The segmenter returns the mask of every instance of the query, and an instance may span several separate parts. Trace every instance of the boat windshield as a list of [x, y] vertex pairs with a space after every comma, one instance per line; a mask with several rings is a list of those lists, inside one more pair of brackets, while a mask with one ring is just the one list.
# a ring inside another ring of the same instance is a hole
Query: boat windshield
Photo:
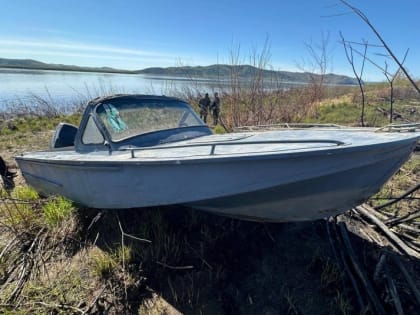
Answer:
[[96, 112], [110, 134], [112, 141], [118, 141], [135, 136], [163, 130], [178, 128], [183, 128], [195, 126], [204, 126], [204, 124], [198, 117], [189, 105], [181, 101], [173, 100], [150, 100], [145, 99], [126, 102], [109, 102], [100, 104], [97, 108]]

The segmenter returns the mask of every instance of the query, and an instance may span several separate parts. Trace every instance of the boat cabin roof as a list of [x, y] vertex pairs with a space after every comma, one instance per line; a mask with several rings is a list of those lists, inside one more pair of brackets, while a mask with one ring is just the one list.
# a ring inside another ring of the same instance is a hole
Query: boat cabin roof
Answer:
[[[165, 96], [117, 94], [109, 96], [96, 98], [87, 104], [81, 122], [74, 139], [75, 152], [114, 151], [128, 147], [145, 147], [195, 138], [212, 134], [211, 130], [197, 115], [189, 103], [178, 98]], [[59, 140], [61, 135], [57, 135], [58, 129], [54, 138]]]
[[186, 102], [176, 97], [171, 97], [163, 95], [158, 95], [136, 94], [112, 94], [114, 95], [102, 96], [98, 97], [88, 102], [86, 109], [90, 107], [96, 107], [98, 104], [112, 101], [116, 100], [117, 101], [123, 101], [146, 100], [152, 100], [175, 101]]

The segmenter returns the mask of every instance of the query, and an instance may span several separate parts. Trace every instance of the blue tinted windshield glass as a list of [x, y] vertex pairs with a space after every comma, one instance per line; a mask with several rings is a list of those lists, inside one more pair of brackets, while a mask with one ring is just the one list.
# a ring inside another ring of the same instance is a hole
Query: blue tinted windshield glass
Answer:
[[138, 135], [145, 134], [152, 132], [177, 128], [182, 128], [194, 126], [203, 126], [203, 123], [189, 105], [180, 101], [144, 100], [137, 100], [128, 102], [109, 102], [101, 104], [97, 107], [96, 112], [108, 131], [113, 141], [117, 141]]

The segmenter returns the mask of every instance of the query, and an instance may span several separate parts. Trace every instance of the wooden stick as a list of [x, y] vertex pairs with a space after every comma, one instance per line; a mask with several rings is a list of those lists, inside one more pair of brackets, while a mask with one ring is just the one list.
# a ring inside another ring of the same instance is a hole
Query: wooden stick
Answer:
[[209, 270], [213, 270], [212, 266], [206, 261], [202, 255], [187, 242], [186, 241], [186, 245], [196, 254], [209, 269]]
[[419, 235], [413, 236], [409, 234], [402, 232], [401, 231], [400, 235], [403, 240], [407, 240], [410, 244], [407, 245], [413, 245], [413, 248], [420, 252], [420, 242]]
[[413, 220], [420, 217], [420, 210], [412, 213], [410, 213], [401, 217], [397, 218], [390, 219], [384, 222], [387, 225], [391, 227], [399, 224], [405, 222]]
[[55, 309], [64, 309], [76, 311], [82, 314], [83, 314], [83, 310], [79, 308], [75, 307], [71, 305], [63, 304], [53, 304], [47, 303], [40, 301], [34, 301], [36, 302], [29, 303], [25, 303], [26, 305], [37, 304], [50, 308]]
[[107, 284], [105, 284], [101, 290], [99, 294], [96, 295], [96, 296], [87, 308], [83, 311], [82, 315], [88, 314], [97, 302], [104, 292], [107, 286]]
[[[359, 287], [355, 278], [347, 262], [343, 248], [342, 243], [338, 236], [337, 228], [335, 222], [332, 225], [333, 229], [332, 230], [334, 233], [334, 238], [338, 244], [337, 248], [345, 271], [350, 280], [356, 294], [357, 301], [359, 305], [361, 312], [363, 312], [366, 308], [366, 306], [361, 294]], [[329, 222], [326, 223], [329, 224]]]
[[412, 226], [411, 225], [403, 224], [399, 224], [398, 227], [399, 228], [403, 229], [412, 233], [419, 234], [420, 234], [420, 229]]
[[385, 253], [383, 253], [380, 257], [380, 258], [376, 266], [373, 278], [376, 283], [379, 279], [380, 274], [383, 269], [386, 262], [386, 257], [387, 257]]
[[[123, 229], [118, 215], [117, 216], [118, 224], [120, 229], [121, 235], [121, 245], [122, 271], [125, 275], [126, 268], [125, 267], [125, 250], [124, 235], [125, 233]], [[128, 297], [127, 288], [126, 277], [123, 277], [124, 291], [125, 295], [125, 299], [127, 302]]]
[[393, 302], [398, 315], [404, 315], [404, 313], [398, 293], [394, 282], [392, 278], [388, 268], [386, 264], [385, 265], [385, 273], [389, 289], [389, 291], [392, 297], [392, 300]]
[[190, 265], [184, 266], [172, 266], [162, 262], [156, 261], [156, 264], [160, 265], [166, 268], [174, 270], [183, 270], [194, 269], [194, 266]]
[[332, 236], [332, 232], [330, 226], [330, 224], [335, 224], [334, 220], [333, 222], [329, 221], [334, 219], [332, 218], [328, 218], [330, 219], [326, 220], [326, 227], [329, 240], [330, 246], [333, 252], [334, 257], [336, 261], [340, 268], [342, 268], [342, 263], [337, 252], [336, 246], [334, 245], [334, 241]]
[[415, 251], [409, 247], [393, 232], [381, 221], [369, 211], [369, 210], [362, 206], [355, 207], [360, 213], [368, 218], [380, 228], [384, 234], [388, 236], [403, 252], [409, 256], [412, 256], [418, 259], [420, 259], [420, 254], [419, 254]]
[[348, 235], [346, 226], [344, 222], [339, 222], [339, 226], [344, 244], [347, 250], [348, 255], [356, 272], [361, 280], [367, 292], [369, 297], [372, 302], [378, 313], [378, 314], [385, 315], [386, 313], [383, 307], [381, 302], [375, 292], [372, 285], [366, 275], [359, 262], [352, 246]]
[[403, 199], [407, 196], [411, 194], [417, 190], [420, 189], [420, 184], [417, 184], [416, 186], [410, 189], [404, 193], [404, 194], [399, 197], [384, 204], [380, 206], [375, 207], [376, 210], [378, 210], [389, 206], [397, 202], [398, 202]]
[[412, 278], [403, 264], [398, 256], [393, 255], [391, 256], [396, 265], [398, 266], [406, 280], [413, 293], [415, 299], [419, 307], [420, 307], [420, 292], [416, 286], [416, 285]]
[[[389, 214], [384, 214], [384, 213], [373, 208], [366, 204], [362, 204], [364, 205], [360, 205], [369, 211], [377, 217], [384, 221], [389, 220], [390, 218], [394, 218], [393, 219], [396, 217], [391, 217], [391, 215]], [[402, 223], [398, 225], [398, 229], [399, 228], [403, 229], [412, 233], [420, 234], [420, 229], [417, 228], [406, 224]], [[411, 222], [415, 225], [416, 225], [417, 222]]]
[[[395, 218], [397, 217], [392, 217], [391, 214], [386, 213], [386, 214], [373, 208], [366, 204], [363, 204], [360, 206], [364, 208], [380, 219], [384, 221], [388, 220], [391, 218]], [[402, 223], [398, 225], [398, 228], [400, 228], [408, 231], [414, 233], [420, 234], [420, 229], [417, 228], [412, 226], [413, 225], [409, 225]], [[417, 222], [411, 222], [415, 225], [416, 225]]]

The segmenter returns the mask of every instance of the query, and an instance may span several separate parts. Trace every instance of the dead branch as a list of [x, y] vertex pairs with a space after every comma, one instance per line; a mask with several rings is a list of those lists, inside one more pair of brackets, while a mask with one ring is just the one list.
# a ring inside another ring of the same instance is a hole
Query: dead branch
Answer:
[[[357, 282], [352, 272], [350, 267], [347, 262], [343, 248], [342, 243], [338, 235], [336, 223], [335, 221], [331, 222], [327, 221], [327, 230], [329, 234], [330, 238], [330, 243], [334, 251], [336, 247], [334, 244], [334, 240], [338, 244], [337, 249], [340, 259], [339, 261], [337, 256], [337, 261], [340, 265], [340, 261], [341, 262], [348, 277], [356, 294], [357, 301], [359, 305], [361, 311], [365, 310], [366, 306], [361, 293]], [[332, 227], [332, 231], [330, 228], [330, 224]], [[334, 237], [330, 232], [333, 232]]]
[[83, 310], [79, 308], [75, 307], [71, 305], [63, 304], [55, 304], [47, 303], [40, 301], [34, 301], [36, 302], [29, 303], [25, 303], [25, 305], [30, 305], [32, 304], [45, 306], [45, 307], [58, 310], [71, 310], [76, 311], [82, 314], [83, 314]]
[[213, 270], [212, 266], [206, 261], [202, 255], [187, 242], [186, 245], [196, 254], [209, 269], [209, 270]]
[[[119, 218], [117, 214], [118, 224], [120, 229], [121, 235], [121, 248], [122, 266], [122, 272], [125, 273], [125, 250], [126, 250], [124, 241], [124, 237], [125, 233], [123, 229]], [[127, 289], [127, 285], [125, 277], [124, 278], [123, 280], [124, 286], [125, 300], [129, 299], [128, 298]]]
[[[377, 217], [384, 221], [388, 220], [391, 218], [395, 218], [395, 217], [387, 213], [386, 214], [382, 212], [378, 211], [371, 207], [366, 204], [363, 204], [363, 207], [367, 209], [373, 214]], [[420, 229], [417, 228], [406, 224], [402, 223], [398, 225], [398, 228], [400, 228], [409, 232], [417, 234], [420, 234]], [[417, 222], [413, 222], [414, 224]]]
[[348, 255], [353, 266], [355, 270], [362, 282], [367, 292], [370, 299], [378, 313], [379, 314], [386, 314], [381, 302], [376, 294], [370, 281], [366, 275], [359, 262], [352, 246], [348, 235], [346, 226], [344, 222], [339, 222], [340, 232]]
[[412, 225], [402, 224], [402, 223], [398, 225], [398, 229], [399, 228], [403, 229], [411, 233], [414, 233], [418, 235], [420, 234], [420, 229], [415, 227], [410, 226]]
[[356, 207], [356, 210], [363, 215], [368, 218], [376, 225], [380, 228], [382, 232], [392, 240], [406, 255], [414, 257], [418, 259], [420, 259], [420, 254], [415, 251], [409, 247], [393, 232], [381, 221], [373, 214], [368, 210], [368, 208], [363, 205], [364, 206], [360, 206]]
[[118, 222], [119, 226], [122, 236], [122, 237], [126, 237], [143, 242], [150, 243], [152, 243], [152, 241], [147, 239], [140, 238], [127, 233], [123, 230], [120, 222], [118, 218]]
[[[384, 70], [384, 74], [390, 86], [390, 123], [394, 122], [393, 121], [394, 115], [393, 109], [394, 99], [394, 83], [395, 79], [399, 73], [400, 72], [400, 68], [398, 68], [396, 72], [391, 76], [389, 75], [387, 71], [385, 71]], [[402, 64], [404, 63], [408, 53], [408, 48], [403, 59]], [[386, 61], [385, 62], [385, 68], [386, 70], [388, 69], [388, 65]]]
[[400, 259], [400, 258], [394, 255], [391, 256], [396, 265], [398, 266], [401, 272], [405, 278], [410, 288], [419, 307], [420, 307], [420, 292], [417, 288], [412, 278], [403, 264]]
[[390, 48], [379, 33], [371, 23], [367, 17], [362, 11], [351, 5], [345, 0], [340, 0], [343, 4], [349, 8], [365, 22], [374, 33], [376, 36], [380, 41], [391, 57], [397, 64], [402, 71], [403, 71], [407, 78], [415, 89], [420, 95], [420, 89], [408, 73], [401, 62], [396, 57]]
[[401, 301], [399, 297], [398, 292], [396, 288], [395, 284], [392, 278], [389, 270], [387, 265], [385, 263], [385, 275], [387, 280], [389, 291], [392, 297], [392, 300], [393, 302], [398, 315], [403, 315], [404, 313], [402, 306]]
[[194, 266], [190, 265], [186, 266], [175, 266], [169, 265], [165, 263], [157, 261], [156, 260], [156, 264], [160, 265], [166, 268], [174, 270], [183, 270], [194, 269]]
[[420, 184], [417, 184], [416, 186], [410, 189], [402, 195], [399, 197], [380, 206], [375, 207], [376, 210], [378, 210], [389, 206], [405, 198], [406, 197], [419, 189], [420, 189]]
[[412, 213], [410, 213], [401, 217], [387, 220], [386, 222], [385, 220], [385, 224], [391, 227], [392, 227], [401, 223], [413, 220], [420, 217], [420, 210]]
[[88, 314], [92, 309], [104, 292], [108, 285], [109, 284], [105, 284], [98, 295], [96, 295], [96, 296], [90, 304], [82, 313], [82, 315]]
[[381, 272], [383, 271], [387, 256], [384, 252], [383, 254], [381, 254], [380, 258], [375, 268], [374, 274], [373, 278], [375, 282], [379, 281], [380, 275]]
[[356, 71], [353, 52], [353, 48], [350, 43], [346, 42], [341, 32], [340, 31], [340, 35], [347, 59], [350, 64], [352, 68], [352, 70], [358, 82], [359, 88], [361, 93], [362, 101], [361, 119], [360, 121], [362, 126], [364, 126], [364, 122], [365, 102], [365, 93], [362, 79], [365, 65], [367, 50], [368, 47], [367, 42], [364, 41], [365, 45], [364, 46], [364, 51], [362, 60], [362, 64], [360, 68], [360, 72]]

